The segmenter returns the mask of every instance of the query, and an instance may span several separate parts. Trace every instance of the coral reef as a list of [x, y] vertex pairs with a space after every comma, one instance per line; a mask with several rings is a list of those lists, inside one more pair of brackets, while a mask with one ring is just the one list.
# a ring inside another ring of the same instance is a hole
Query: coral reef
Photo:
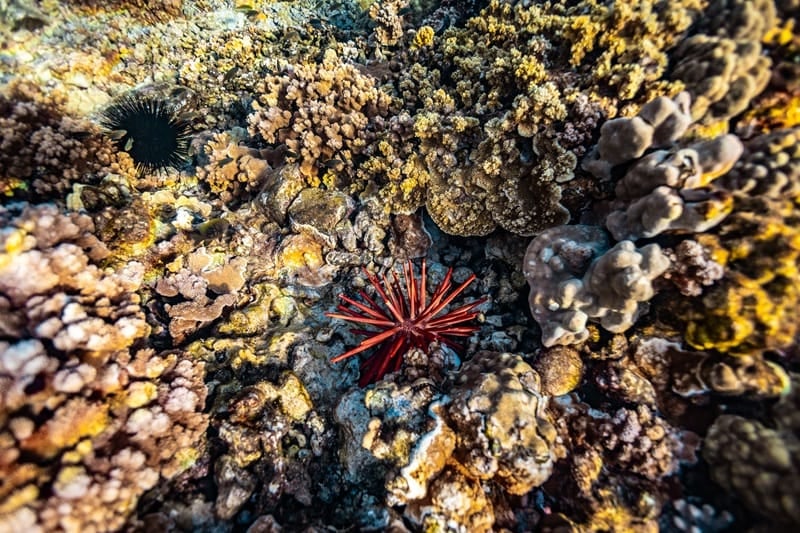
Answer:
[[169, 332], [174, 342], [180, 345], [190, 335], [220, 317], [224, 309], [233, 305], [237, 300], [237, 293], [243, 286], [245, 282], [243, 275], [245, 261], [240, 258], [234, 258], [222, 264], [218, 264], [219, 258], [214, 257], [203, 248], [199, 248], [187, 257], [187, 265], [176, 272], [160, 278], [153, 289], [159, 295], [171, 299], [171, 303], [164, 303], [164, 309], [169, 318]]
[[719, 227], [719, 237], [713, 235], [704, 240], [726, 269], [725, 277], [701, 297], [701, 305], [685, 312], [688, 319], [686, 338], [690, 344], [700, 349], [711, 349], [734, 354], [754, 353], [765, 350], [785, 348], [794, 342], [797, 332], [797, 324], [792, 314], [799, 300], [795, 282], [798, 265], [798, 245], [796, 211], [790, 202], [760, 198], [749, 198], [741, 202], [740, 207]]
[[626, 203], [625, 207], [609, 214], [605, 224], [616, 240], [649, 238], [664, 232], [702, 232], [718, 224], [732, 210], [732, 201], [729, 194], [722, 190], [705, 189], [713, 179], [731, 168], [742, 152], [742, 144], [736, 136], [727, 135], [695, 144], [672, 153], [660, 151], [652, 152], [638, 160], [616, 184], [616, 194], [619, 201]]
[[713, 479], [723, 487], [734, 492], [754, 512], [762, 514], [777, 527], [800, 524], [800, 510], [797, 506], [799, 488], [797, 472], [797, 459], [800, 448], [798, 441], [798, 420], [797, 411], [798, 395], [797, 390], [798, 380], [796, 374], [792, 379], [793, 385], [791, 393], [780, 400], [772, 409], [772, 418], [776, 427], [769, 427], [758, 421], [731, 414], [723, 414], [715, 420], [705, 441], [703, 456], [709, 462]]
[[[639, 499], [646, 494], [646, 499], [634, 500], [637, 496], [612, 491], [607, 483], [623, 483], [626, 476], [654, 482], [677, 471], [681, 463], [692, 463], [699, 439], [691, 433], [674, 427], [644, 404], [633, 409], [621, 408], [609, 414], [598, 411], [568, 395], [551, 406], [556, 417], [556, 426], [560, 440], [568, 451], [567, 458], [570, 479], [563, 481], [565, 490], [576, 493], [571, 502], [580, 508], [572, 510], [577, 516], [587, 517], [579, 527], [593, 529], [604, 528], [615, 529], [657, 530], [655, 524], [663, 494], [659, 495], [652, 484], [639, 481]], [[639, 523], [635, 528], [630, 523]]]
[[798, 327], [791, 311], [797, 304], [796, 280], [798, 265], [796, 189], [798, 161], [797, 129], [780, 131], [756, 137], [747, 143], [745, 155], [721, 182], [734, 192], [734, 212], [710, 235], [704, 235], [702, 242], [725, 269], [724, 278], [701, 299], [702, 305], [688, 313], [687, 341], [697, 348], [711, 349], [734, 354], [756, 353], [765, 350], [785, 348], [795, 342]]
[[675, 66], [671, 74], [673, 78], [682, 81], [692, 96], [692, 117], [705, 123], [712, 123], [726, 120], [744, 111], [752, 99], [764, 90], [769, 80], [770, 72], [770, 59], [761, 54], [761, 46], [759, 40], [736, 40], [728, 38], [698, 34], [681, 43], [675, 53]]
[[[800, 108], [798, 0], [556, 0], [544, 3], [527, 0], [180, 0], [151, 5], [141, 0], [0, 0], [0, 531], [657, 531], [789, 530], [796, 525], [798, 318]], [[398, 265], [420, 258], [424, 278], [391, 274]], [[371, 333], [340, 326], [334, 316], [349, 318]], [[463, 288], [464, 303], [448, 302]], [[381, 282], [362, 272], [387, 273]]]
[[100, 269], [96, 264], [108, 252], [92, 233], [92, 221], [85, 215], [62, 215], [55, 206], [26, 207], [20, 214], [3, 208], [2, 254], [0, 258], [0, 300], [3, 328], [0, 344], [0, 380], [3, 392], [0, 414], [3, 476], [0, 528], [13, 530], [23, 526], [45, 530], [104, 530], [122, 527], [140, 496], [163, 478], [170, 478], [190, 467], [202, 454], [207, 417], [201, 413], [206, 395], [202, 364], [196, 364], [180, 351], [157, 353], [151, 349], [134, 349], [134, 345], [150, 332], [135, 292], [142, 284], [143, 266], [132, 261], [116, 271]]
[[146, 21], [164, 21], [182, 14], [184, 0], [169, 0], [162, 2], [156, 7], [144, 0], [116, 0], [99, 2], [96, 0], [70, 0], [68, 3], [73, 5], [80, 10], [86, 10], [90, 12], [106, 10], [113, 11], [122, 9], [126, 11], [137, 18], [141, 18]]
[[616, 240], [649, 238], [664, 232], [702, 232], [718, 224], [732, 210], [732, 199], [728, 190], [711, 187], [712, 182], [729, 171], [743, 153], [743, 145], [735, 135], [724, 135], [682, 147], [644, 152], [649, 149], [668, 146], [681, 137], [691, 123], [687, 110], [689, 103], [688, 95], [681, 93], [673, 102], [660, 97], [645, 105], [636, 117], [611, 120], [604, 124], [595, 151], [584, 161], [584, 167], [598, 177], [608, 179], [615, 168], [635, 160], [625, 171], [624, 175], [614, 180], [616, 201], [611, 206], [615, 209], [606, 216], [605, 224]]
[[[311, 503], [310, 488], [312, 481], [305, 468], [309, 458], [320, 453], [317, 443], [321, 435], [311, 433], [305, 435], [301, 427], [306, 420], [312, 421], [319, 416], [313, 409], [313, 403], [301, 381], [290, 372], [285, 372], [276, 383], [260, 381], [238, 393], [230, 402], [231, 415], [229, 420], [222, 422], [219, 428], [220, 438], [227, 444], [228, 452], [217, 459], [215, 466], [215, 477], [219, 491], [215, 503], [215, 513], [219, 518], [228, 519], [234, 516], [253, 492], [257, 483], [266, 482], [271, 486], [270, 497], [276, 501], [286, 493], [306, 505]], [[258, 466], [258, 471], [271, 473], [268, 479], [258, 479], [258, 473], [247, 470], [250, 465]], [[307, 424], [308, 429], [320, 429], [323, 425], [319, 422]], [[263, 506], [272, 502], [262, 502]]]

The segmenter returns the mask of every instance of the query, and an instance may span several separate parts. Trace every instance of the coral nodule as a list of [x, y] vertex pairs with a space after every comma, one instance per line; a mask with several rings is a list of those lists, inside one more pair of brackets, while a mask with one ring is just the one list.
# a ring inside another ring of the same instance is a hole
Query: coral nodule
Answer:
[[100, 123], [119, 150], [127, 152], [131, 156], [140, 172], [151, 172], [173, 168], [178, 168], [187, 160], [190, 135], [190, 123], [178, 113], [170, 103], [163, 99], [149, 95], [128, 94], [110, 105], [101, 112]]
[[357, 346], [333, 358], [330, 362], [338, 362], [376, 346], [380, 346], [375, 353], [362, 362], [359, 386], [363, 387], [380, 379], [386, 374], [399, 370], [404, 354], [410, 349], [415, 347], [427, 353], [430, 343], [437, 341], [458, 351], [463, 348], [450, 337], [469, 336], [479, 328], [474, 325], [463, 325], [480, 314], [474, 309], [485, 302], [483, 298], [470, 302], [442, 315], [438, 316], [452, 300], [467, 288], [475, 278], [474, 273], [450, 293], [453, 271], [452, 266], [428, 302], [426, 287], [427, 274], [426, 262], [422, 259], [420, 281], [414, 277], [412, 261], [407, 261], [403, 268], [406, 290], [404, 291], [397, 276], [393, 273], [391, 282], [384, 273], [380, 279], [365, 269], [363, 270], [386, 309], [380, 305], [363, 290], [358, 291], [365, 304], [342, 294], [339, 298], [346, 303], [337, 305], [338, 313], [328, 312], [326, 316], [356, 323], [374, 326], [377, 330], [352, 329], [353, 333], [367, 337]]

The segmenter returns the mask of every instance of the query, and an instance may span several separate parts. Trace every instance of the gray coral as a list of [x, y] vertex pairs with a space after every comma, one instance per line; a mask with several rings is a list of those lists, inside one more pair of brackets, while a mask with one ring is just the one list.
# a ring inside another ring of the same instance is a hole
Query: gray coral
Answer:
[[608, 250], [607, 238], [601, 229], [589, 226], [563, 226], [544, 231], [529, 244], [523, 263], [523, 271], [531, 288], [529, 301], [533, 315], [542, 329], [544, 346], [580, 343], [588, 337], [587, 320], [594, 319], [610, 332], [622, 332], [629, 329], [646, 308], [644, 304], [655, 294], [652, 281], [666, 271], [670, 262], [656, 243], [638, 248], [630, 241], [621, 241]]

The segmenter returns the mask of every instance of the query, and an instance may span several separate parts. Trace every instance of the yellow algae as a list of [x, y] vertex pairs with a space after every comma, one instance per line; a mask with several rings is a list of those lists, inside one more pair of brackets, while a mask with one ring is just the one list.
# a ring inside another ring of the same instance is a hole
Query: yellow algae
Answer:
[[129, 385], [126, 391], [126, 396], [125, 405], [130, 408], [134, 409], [146, 405], [155, 399], [159, 393], [157, 387], [154, 383], [147, 381], [143, 382], [135, 382]]
[[419, 28], [415, 33], [413, 41], [413, 46], [419, 48], [429, 47], [433, 45], [434, 41], [434, 37], [435, 33], [433, 27], [425, 25]]

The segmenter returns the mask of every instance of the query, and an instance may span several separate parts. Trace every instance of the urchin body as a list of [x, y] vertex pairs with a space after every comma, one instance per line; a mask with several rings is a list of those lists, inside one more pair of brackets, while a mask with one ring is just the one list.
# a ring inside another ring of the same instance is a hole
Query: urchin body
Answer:
[[151, 172], [180, 167], [187, 160], [190, 135], [190, 123], [178, 113], [168, 101], [154, 96], [134, 94], [124, 96], [107, 107], [101, 114], [100, 123], [120, 150], [129, 153], [140, 172]]

